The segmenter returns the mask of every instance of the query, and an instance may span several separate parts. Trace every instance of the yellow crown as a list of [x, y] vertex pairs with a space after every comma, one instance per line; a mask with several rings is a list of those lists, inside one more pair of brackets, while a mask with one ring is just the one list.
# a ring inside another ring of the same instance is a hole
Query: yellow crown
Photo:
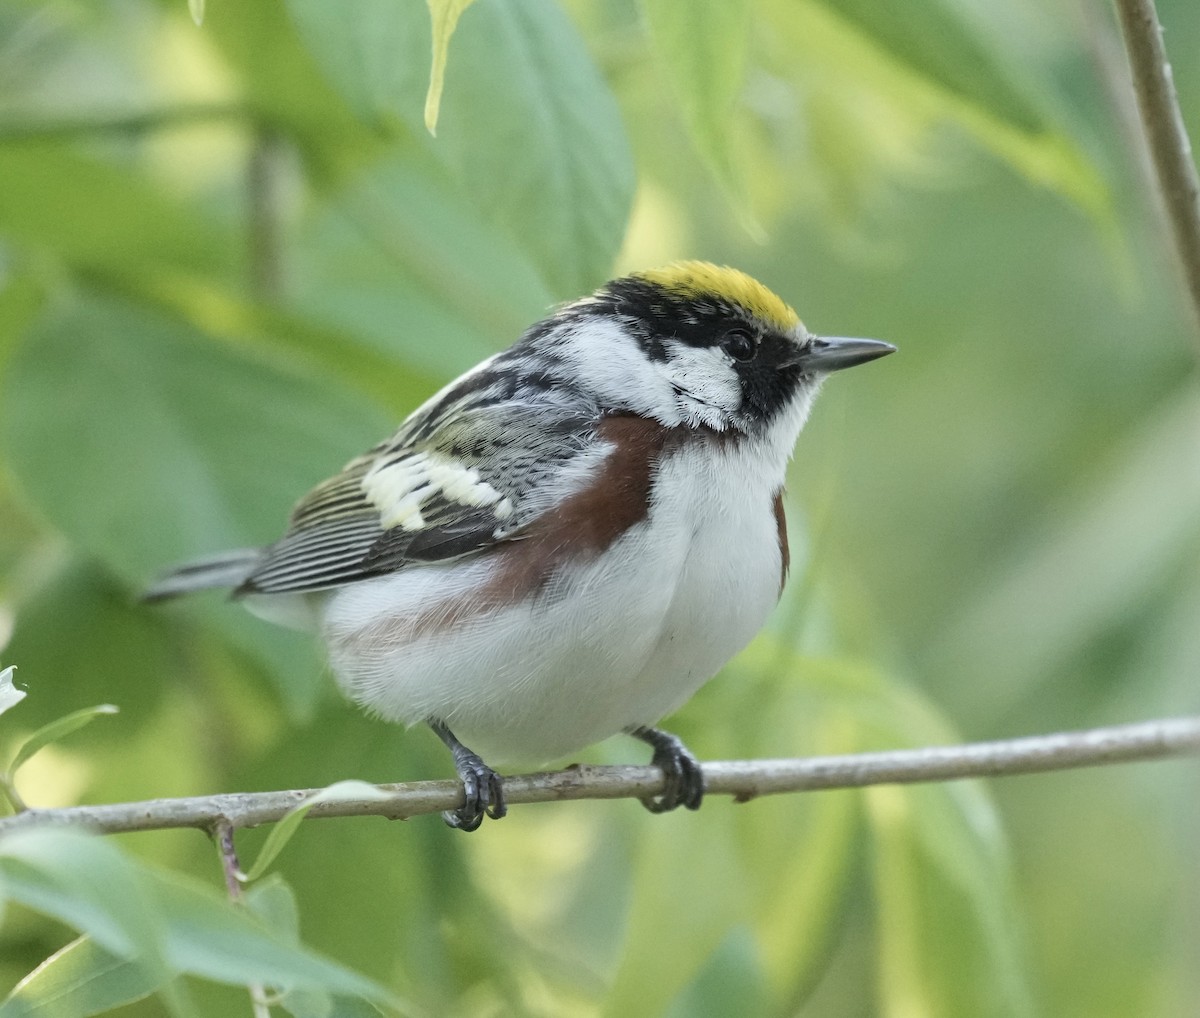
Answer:
[[751, 314], [781, 331], [789, 331], [801, 323], [795, 311], [772, 291], [750, 276], [736, 269], [701, 261], [679, 261], [661, 268], [635, 272], [633, 276], [660, 286], [669, 293], [685, 298], [714, 297], [742, 307]]

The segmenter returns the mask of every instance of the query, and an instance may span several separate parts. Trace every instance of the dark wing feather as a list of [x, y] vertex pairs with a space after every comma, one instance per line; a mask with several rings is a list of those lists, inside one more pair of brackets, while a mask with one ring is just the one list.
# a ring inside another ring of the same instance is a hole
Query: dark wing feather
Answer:
[[598, 412], [570, 389], [514, 396], [509, 386], [499, 400], [495, 390], [469, 375], [460, 382], [466, 395], [456, 400], [454, 390], [414, 414], [393, 438], [348, 464], [342, 472], [315, 488], [294, 508], [287, 533], [265, 551], [262, 561], [235, 594], [300, 592], [325, 589], [394, 571], [411, 563], [440, 561], [471, 554], [510, 538], [551, 503], [562, 478], [562, 467], [575, 457], [595, 449]]
[[429, 562], [459, 557], [482, 549], [496, 543], [497, 521], [493, 513], [481, 511], [464, 515], [455, 522], [427, 528], [415, 533], [398, 532], [394, 529], [384, 532], [375, 542], [364, 557], [364, 566], [385, 571], [399, 568], [409, 562], [420, 561]]

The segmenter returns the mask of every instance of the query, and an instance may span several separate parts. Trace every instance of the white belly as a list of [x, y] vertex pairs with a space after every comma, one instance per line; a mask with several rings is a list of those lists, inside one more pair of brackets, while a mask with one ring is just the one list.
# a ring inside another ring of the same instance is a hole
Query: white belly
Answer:
[[634, 725], [651, 725], [680, 706], [754, 636], [775, 604], [780, 587], [781, 557], [771, 500], [783, 478], [733, 476], [722, 486], [694, 452], [686, 449], [667, 460], [656, 479], [651, 516], [634, 526], [553, 596], [471, 617], [439, 629], [427, 623], [417, 631], [403, 621], [484, 582], [492, 566], [486, 558], [416, 567], [338, 589], [328, 599], [322, 626], [338, 681], [353, 700], [385, 718], [411, 724], [437, 717], [489, 763], [539, 763], [557, 759]]

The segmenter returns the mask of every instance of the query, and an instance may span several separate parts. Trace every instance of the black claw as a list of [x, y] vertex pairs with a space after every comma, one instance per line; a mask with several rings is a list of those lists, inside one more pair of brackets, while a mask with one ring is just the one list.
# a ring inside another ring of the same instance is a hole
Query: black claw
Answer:
[[660, 796], [641, 799], [646, 809], [654, 813], [668, 812], [682, 806], [694, 811], [700, 807], [704, 793], [704, 779], [700, 763], [679, 738], [667, 732], [650, 727], [628, 728], [628, 734], [649, 744], [654, 749], [651, 764], [660, 768], [664, 775], [664, 788]]
[[442, 722], [430, 721], [430, 726], [452, 752], [457, 773], [464, 786], [464, 804], [455, 810], [443, 812], [443, 818], [448, 826], [468, 832], [478, 829], [486, 816], [496, 820], [506, 816], [507, 808], [504, 796], [502, 777], [493, 770], [475, 753], [462, 744]]

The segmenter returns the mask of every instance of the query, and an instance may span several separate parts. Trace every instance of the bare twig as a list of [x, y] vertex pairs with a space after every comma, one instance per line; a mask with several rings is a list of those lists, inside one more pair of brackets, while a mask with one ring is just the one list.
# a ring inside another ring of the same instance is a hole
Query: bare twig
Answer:
[[1116, 0], [1141, 118], [1174, 237], [1177, 252], [1191, 298], [1196, 320], [1200, 324], [1200, 184], [1192, 157], [1192, 149], [1182, 117], [1162, 36], [1162, 31], [1153, 0]]
[[277, 303], [282, 296], [284, 286], [283, 243], [283, 179], [286, 155], [283, 140], [273, 129], [262, 125], [256, 132], [248, 159], [247, 182], [249, 273], [252, 294], [260, 300]]
[[[235, 846], [233, 825], [222, 816], [216, 820], [210, 832], [217, 847], [221, 862], [227, 890], [230, 900], [241, 905], [245, 904], [242, 885], [242, 873]], [[253, 1018], [270, 1018], [270, 1000], [264, 985], [258, 982], [250, 982], [247, 987], [249, 993]]]
[[211, 828], [211, 834], [218, 850], [222, 865], [222, 870], [230, 900], [241, 901], [242, 893], [241, 879], [242, 873], [235, 846], [233, 825], [223, 816], [216, 819]]
[[[708, 793], [731, 795], [741, 803], [766, 794], [1015, 775], [1171, 757], [1200, 755], [1200, 716], [1149, 721], [1089, 730], [953, 746], [877, 752], [845, 756], [707, 763], [703, 768]], [[0, 833], [35, 825], [76, 826], [103, 833], [190, 827], [229, 831], [277, 821], [315, 792], [311, 789], [221, 795], [51, 809], [32, 809], [0, 820]], [[574, 766], [558, 772], [514, 776], [504, 779], [507, 802], [515, 804], [583, 799], [644, 798], [662, 793], [662, 775], [658, 768], [633, 766]], [[456, 808], [462, 804], [462, 786], [454, 780], [379, 785], [389, 796], [385, 799], [348, 797], [316, 804], [308, 817], [377, 815], [397, 820]]]
[[34, 118], [0, 118], [0, 144], [68, 139], [100, 135], [123, 134], [136, 134], [187, 127], [200, 123], [219, 121], [241, 121], [251, 119], [253, 115], [247, 107], [234, 103], [193, 104], [142, 111], [112, 114], [99, 110], [94, 113]]

